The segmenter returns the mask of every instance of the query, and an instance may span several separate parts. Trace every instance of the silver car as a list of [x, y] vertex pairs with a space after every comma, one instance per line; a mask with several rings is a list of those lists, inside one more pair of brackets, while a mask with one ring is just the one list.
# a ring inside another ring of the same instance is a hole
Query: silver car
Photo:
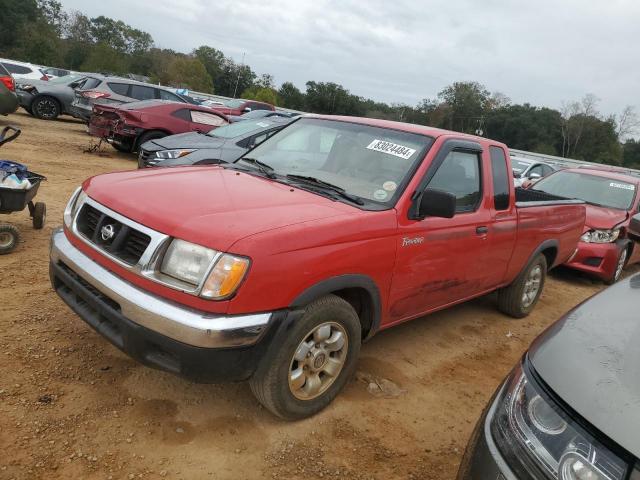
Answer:
[[94, 104], [98, 104], [117, 105], [136, 101], [157, 99], [174, 101], [184, 103], [191, 103], [188, 99], [170, 91], [168, 89], [151, 84], [136, 81], [120, 77], [105, 77], [98, 86], [84, 87], [75, 91], [75, 98], [72, 105], [71, 114], [75, 117], [87, 121], [91, 117]]

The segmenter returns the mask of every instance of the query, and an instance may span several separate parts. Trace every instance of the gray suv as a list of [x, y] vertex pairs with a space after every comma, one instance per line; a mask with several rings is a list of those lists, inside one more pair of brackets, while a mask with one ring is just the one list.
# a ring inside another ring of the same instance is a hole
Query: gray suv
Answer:
[[458, 480], [635, 480], [640, 478], [640, 335], [638, 311], [640, 307], [640, 273], [600, 293], [570, 312], [534, 341], [528, 352], [497, 391], [473, 433], [458, 473]]
[[75, 97], [70, 112], [74, 117], [87, 121], [91, 116], [94, 104], [100, 104], [117, 105], [136, 101], [157, 99], [174, 101], [185, 103], [191, 103], [189, 100], [164, 88], [151, 84], [140, 82], [119, 77], [105, 77], [99, 84], [88, 88], [84, 87], [75, 91]]

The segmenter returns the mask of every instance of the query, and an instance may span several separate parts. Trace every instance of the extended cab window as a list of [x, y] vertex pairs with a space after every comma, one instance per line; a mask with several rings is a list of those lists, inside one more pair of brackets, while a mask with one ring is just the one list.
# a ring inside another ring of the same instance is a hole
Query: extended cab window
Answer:
[[480, 202], [481, 192], [480, 158], [478, 154], [474, 153], [458, 151], [452, 151], [447, 156], [434, 175], [428, 185], [429, 189], [436, 189], [451, 193], [456, 196], [456, 213], [470, 212], [476, 210]]
[[499, 147], [491, 146], [490, 150], [494, 195], [494, 206], [495, 210], [507, 210], [509, 207], [510, 199], [509, 195], [510, 191], [510, 186], [511, 180], [508, 171], [506, 156], [504, 150]]

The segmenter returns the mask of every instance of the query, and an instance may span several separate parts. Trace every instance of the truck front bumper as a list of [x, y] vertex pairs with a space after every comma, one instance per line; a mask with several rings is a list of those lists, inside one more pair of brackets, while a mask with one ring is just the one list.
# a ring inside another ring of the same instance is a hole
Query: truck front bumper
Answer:
[[52, 286], [65, 303], [87, 323], [114, 345], [135, 359], [148, 366], [173, 373], [198, 382], [209, 383], [246, 380], [252, 375], [279, 327], [289, 315], [289, 311], [282, 311], [235, 316], [220, 315], [196, 311], [148, 293], [118, 277], [92, 260], [70, 243], [62, 229], [54, 230], [51, 240], [50, 263], [50, 275]]

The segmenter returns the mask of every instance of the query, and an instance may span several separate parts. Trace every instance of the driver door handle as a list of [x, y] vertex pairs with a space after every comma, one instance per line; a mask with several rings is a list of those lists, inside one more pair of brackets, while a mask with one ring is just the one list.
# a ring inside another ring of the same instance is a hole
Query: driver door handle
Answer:
[[480, 226], [476, 228], [476, 233], [479, 235], [485, 235], [489, 232], [489, 228], [486, 226]]

